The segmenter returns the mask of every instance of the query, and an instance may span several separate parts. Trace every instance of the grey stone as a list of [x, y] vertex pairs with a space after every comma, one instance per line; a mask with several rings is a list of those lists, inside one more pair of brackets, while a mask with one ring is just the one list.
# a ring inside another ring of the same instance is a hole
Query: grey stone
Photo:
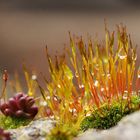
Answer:
[[45, 118], [41, 119], [39, 119], [31, 122], [28, 126], [18, 128], [18, 129], [9, 130], [9, 131], [12, 135], [12, 140], [45, 140], [47, 135], [54, 126], [55, 126], [56, 122], [53, 120]]
[[[106, 130], [100, 130], [91, 129], [81, 134], [76, 138], [73, 139], [76, 140], [140, 140], [140, 111], [136, 112], [123, 118], [116, 126], [110, 129]], [[20, 129], [9, 130], [12, 134], [12, 140], [45, 140], [47, 135], [50, 131], [56, 124], [56, 121], [50, 119], [44, 118], [40, 119], [39, 119], [32, 122], [27, 126], [19, 128]]]

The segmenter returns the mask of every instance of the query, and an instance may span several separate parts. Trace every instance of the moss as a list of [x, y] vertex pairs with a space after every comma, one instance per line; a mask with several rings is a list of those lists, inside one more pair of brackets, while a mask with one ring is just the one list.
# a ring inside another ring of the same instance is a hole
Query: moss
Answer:
[[70, 128], [65, 125], [61, 126], [57, 126], [51, 130], [50, 134], [47, 136], [46, 140], [72, 140], [73, 138], [73, 137], [77, 136], [78, 132], [79, 131], [72, 128]]
[[140, 97], [138, 96], [132, 96], [131, 100], [129, 105], [127, 100], [124, 100], [120, 102], [114, 102], [109, 108], [107, 104], [101, 107], [100, 110], [97, 110], [93, 112], [91, 116], [88, 116], [84, 118], [81, 124], [81, 130], [84, 131], [90, 128], [101, 129], [108, 129], [116, 125], [122, 118], [123, 117], [139, 109], [140, 103]]
[[140, 97], [136, 95], [132, 96], [131, 100], [131, 104], [136, 105], [140, 105]]
[[8, 117], [1, 115], [0, 118], [0, 127], [4, 129], [13, 129], [17, 128], [21, 126], [24, 126], [29, 124], [31, 120], [23, 118], [16, 118], [12, 117], [14, 118]]
[[118, 106], [111, 107], [110, 109], [106, 106], [102, 108], [101, 111], [103, 113], [98, 112], [94, 112], [91, 116], [85, 117], [86, 118], [82, 121], [81, 125], [81, 129], [84, 131], [88, 129], [89, 128], [103, 129], [107, 129], [111, 127], [116, 125], [119, 120], [120, 122], [120, 120], [122, 117], [123, 116], [121, 110]]

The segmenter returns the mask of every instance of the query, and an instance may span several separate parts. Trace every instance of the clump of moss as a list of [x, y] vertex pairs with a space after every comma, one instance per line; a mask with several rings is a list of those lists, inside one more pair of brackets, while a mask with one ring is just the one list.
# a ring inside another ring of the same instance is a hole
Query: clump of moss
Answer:
[[13, 129], [17, 128], [21, 126], [25, 126], [29, 124], [31, 121], [31, 120], [24, 118], [11, 117], [7, 117], [2, 115], [0, 115], [0, 124], [1, 128], [6, 129]]
[[100, 109], [94, 111], [91, 115], [84, 118], [81, 124], [81, 130], [85, 131], [90, 128], [101, 129], [108, 129], [116, 125], [124, 116], [129, 114], [139, 109], [140, 103], [140, 97], [138, 96], [132, 96], [129, 105], [128, 102], [129, 101], [125, 100], [121, 101], [121, 103], [117, 102], [114, 102], [109, 108], [108, 104], [103, 105]]
[[119, 106], [114, 106], [110, 108], [109, 108], [106, 106], [104, 106], [100, 111], [96, 111], [90, 116], [84, 117], [86, 118], [82, 121], [81, 125], [81, 129], [84, 131], [88, 129], [89, 128], [103, 129], [107, 129], [111, 127], [116, 125], [119, 120], [120, 122], [120, 118], [121, 119], [123, 115]]
[[64, 125], [65, 126], [57, 126], [51, 130], [50, 134], [47, 136], [46, 140], [72, 140], [73, 137], [77, 136], [78, 132], [77, 134], [78, 131], [69, 127], [68, 127]]

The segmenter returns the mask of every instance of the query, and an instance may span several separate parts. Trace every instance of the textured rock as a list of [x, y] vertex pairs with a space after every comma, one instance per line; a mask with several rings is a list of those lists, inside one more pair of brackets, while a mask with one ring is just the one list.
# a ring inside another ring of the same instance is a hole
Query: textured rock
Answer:
[[54, 120], [46, 119], [48, 118], [44, 118], [42, 119], [36, 120], [32, 122], [27, 126], [19, 128], [20, 129], [16, 129], [10, 130], [10, 131], [12, 135], [12, 140], [45, 140], [45, 139], [47, 135], [54, 126], [55, 126], [56, 122]]
[[140, 111], [139, 111], [137, 112], [136, 112], [123, 118], [118, 124], [118, 125], [108, 130], [99, 131], [95, 130], [89, 130], [82, 134], [78, 136], [79, 137], [74, 139], [77, 140], [139, 140], [140, 138]]
[[[98, 131], [100, 130], [95, 130], [91, 129], [80, 135], [76, 138], [73, 140], [139, 140], [140, 138], [140, 111], [136, 112], [123, 118], [118, 124], [118, 125], [108, 130]], [[28, 126], [19, 128], [19, 129], [10, 130], [10, 131], [13, 135], [12, 136], [12, 140], [45, 140], [47, 135], [51, 129], [55, 126], [56, 122], [54, 120], [46, 119], [48, 118], [44, 118], [42, 119], [36, 120], [29, 124]]]

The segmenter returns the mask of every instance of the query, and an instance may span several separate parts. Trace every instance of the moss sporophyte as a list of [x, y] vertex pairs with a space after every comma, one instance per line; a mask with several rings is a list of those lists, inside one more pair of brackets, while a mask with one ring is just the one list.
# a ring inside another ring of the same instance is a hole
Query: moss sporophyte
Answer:
[[[76, 37], [69, 34], [70, 38], [70, 49], [65, 47], [66, 51], [65, 54], [61, 56], [55, 56], [55, 60], [51, 58], [48, 52], [48, 48], [46, 46], [46, 54], [49, 66], [50, 76], [50, 81], [43, 75], [43, 77], [46, 87], [42, 87], [36, 75], [34, 73], [31, 77], [26, 67], [24, 65], [24, 72], [27, 83], [28, 89], [28, 94], [29, 98], [35, 98], [38, 106], [39, 111], [37, 117], [46, 117], [57, 120], [57, 125], [50, 133], [46, 139], [53, 140], [70, 140], [78, 134], [90, 128], [103, 129], [107, 129], [111, 127], [116, 125], [121, 119], [123, 116], [140, 109], [140, 99], [139, 95], [140, 91], [140, 69], [136, 70], [135, 66], [137, 57], [136, 50], [136, 46], [134, 46], [131, 40], [130, 35], [128, 35], [126, 31], [126, 27], [119, 25], [117, 28], [116, 32], [110, 33], [108, 29], [105, 26], [105, 41], [100, 43], [96, 38], [93, 42], [89, 36], [86, 44], [82, 37]], [[39, 88], [41, 94], [42, 95], [38, 97], [36, 88]], [[20, 85], [16, 79], [15, 83], [17, 84], [13, 85], [14, 89], [19, 89], [14, 85]], [[28, 115], [34, 116], [37, 112]], [[3, 114], [7, 115], [5, 111], [5, 114], [2, 109]], [[27, 114], [24, 112], [20, 114]]]
[[[61, 57], [56, 56], [54, 61], [48, 53], [48, 49], [46, 47], [47, 57], [48, 61], [50, 70], [51, 80], [46, 82], [47, 90], [43, 90], [40, 86], [41, 93], [49, 108], [47, 116], [53, 117], [58, 120], [60, 126], [67, 124], [67, 127], [70, 127], [80, 132], [88, 129], [89, 128], [106, 129], [116, 125], [121, 119], [124, 116], [139, 109], [140, 101], [139, 95], [140, 89], [140, 70], [138, 70], [138, 75], [135, 69], [135, 65], [137, 56], [136, 51], [136, 46], [133, 45], [130, 36], [126, 31], [126, 27], [121, 26], [117, 26], [117, 31], [110, 33], [106, 27], [105, 30], [105, 41], [100, 44], [96, 38], [93, 42], [90, 37], [88, 39], [88, 43], [85, 44], [83, 38], [72, 37], [70, 33], [70, 46], [71, 50], [66, 48], [67, 55], [59, 56]], [[69, 66], [66, 60], [70, 59], [71, 64]], [[134, 76], [138, 76], [135, 80]]]

